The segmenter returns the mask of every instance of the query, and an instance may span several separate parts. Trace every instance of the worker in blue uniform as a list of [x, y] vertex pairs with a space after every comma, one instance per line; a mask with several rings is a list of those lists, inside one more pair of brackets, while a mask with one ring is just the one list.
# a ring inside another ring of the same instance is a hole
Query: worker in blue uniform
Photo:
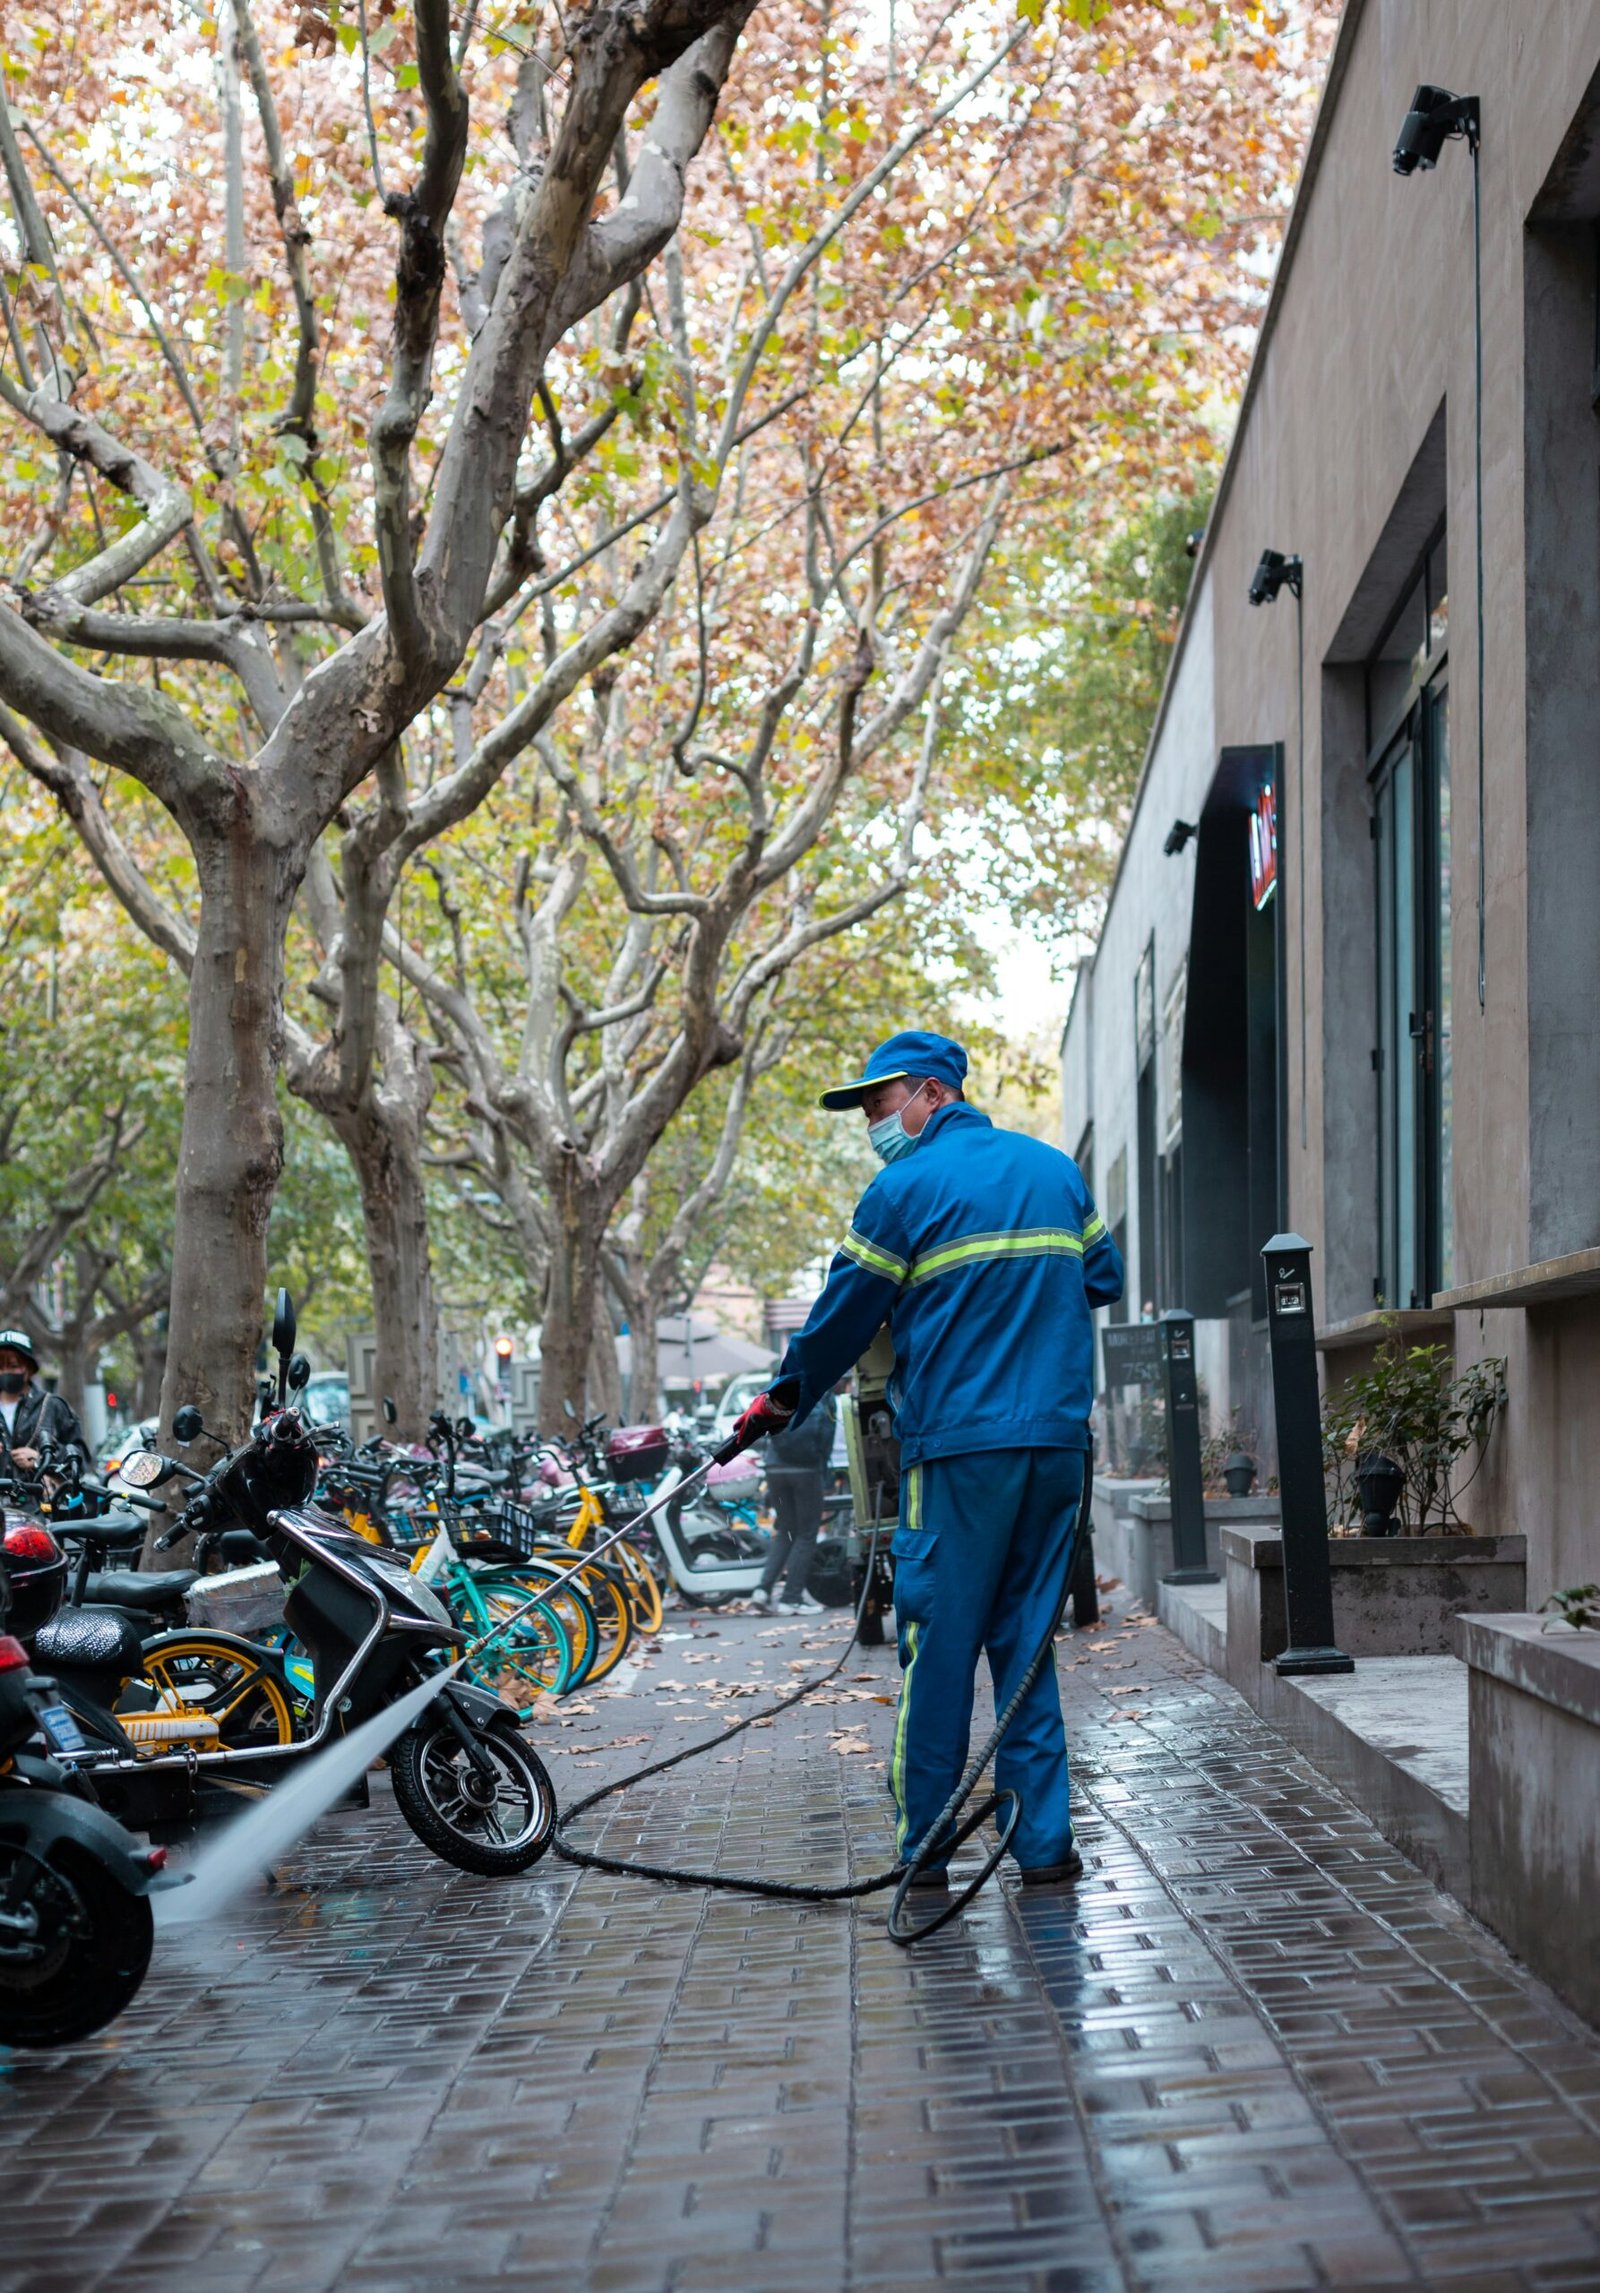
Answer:
[[[1093, 1383], [1093, 1308], [1122, 1296], [1123, 1264], [1074, 1161], [1046, 1143], [999, 1128], [965, 1100], [966, 1052], [941, 1034], [906, 1030], [876, 1047], [859, 1076], [822, 1093], [823, 1108], [863, 1110], [871, 1143], [885, 1166], [863, 1195], [820, 1297], [784, 1355], [775, 1389], [757, 1398], [740, 1422], [753, 1430], [800, 1419], [817, 1404], [888, 1320], [896, 1361], [890, 1392], [901, 1456], [901, 1505], [893, 1546], [901, 1683], [890, 1772], [902, 1859], [915, 1854], [955, 1789], [967, 1758], [977, 1658], [987, 1652], [998, 1710], [1007, 1702], [1063, 1604], [1087, 1458]], [[1055, 1668], [1046, 1665], [996, 1753], [996, 1784], [1019, 1793], [1023, 1809], [1011, 1844], [1025, 1884], [1071, 1883], [1083, 1870], [1073, 1839], [1065, 1740]], [[936, 1848], [920, 1885], [947, 1886]]]

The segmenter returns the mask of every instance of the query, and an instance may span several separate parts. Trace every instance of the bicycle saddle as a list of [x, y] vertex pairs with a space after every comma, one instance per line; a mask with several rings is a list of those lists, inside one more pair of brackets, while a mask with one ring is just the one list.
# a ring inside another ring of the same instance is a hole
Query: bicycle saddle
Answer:
[[84, 1601], [140, 1610], [160, 1610], [176, 1604], [200, 1578], [200, 1572], [192, 1569], [179, 1569], [162, 1572], [142, 1573], [131, 1570], [105, 1570], [89, 1575]]

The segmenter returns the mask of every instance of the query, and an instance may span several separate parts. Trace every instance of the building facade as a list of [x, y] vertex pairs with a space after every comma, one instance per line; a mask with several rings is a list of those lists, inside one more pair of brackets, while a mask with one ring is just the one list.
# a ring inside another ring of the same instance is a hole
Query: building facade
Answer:
[[[1203, 545], [1103, 933], [1080, 979], [1064, 1037], [1064, 1144], [1087, 1157], [1104, 1214], [1125, 1241], [1133, 1310], [1183, 1304], [1202, 1318], [1213, 1393], [1269, 1440], [1259, 1252], [1270, 1232], [1289, 1224], [1313, 1240], [1320, 1339], [1332, 1375], [1370, 1356], [1384, 1313], [1458, 1359], [1506, 1356], [1508, 1403], [1465, 1511], [1476, 1528], [1529, 1535], [1529, 1597], [1600, 1576], [1600, 237], [1600, 0], [1348, 0], [1225, 475]], [[1419, 84], [1477, 99], [1482, 144], [1446, 140], [1434, 166], [1397, 174], [1390, 156]]]

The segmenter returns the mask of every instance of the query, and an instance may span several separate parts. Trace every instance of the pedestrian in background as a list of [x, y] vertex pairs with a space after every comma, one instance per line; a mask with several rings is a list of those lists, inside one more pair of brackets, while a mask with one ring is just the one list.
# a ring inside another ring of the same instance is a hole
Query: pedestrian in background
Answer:
[[762, 1608], [773, 1608], [772, 1594], [781, 1574], [785, 1576], [782, 1598], [776, 1603], [777, 1613], [818, 1612], [823, 1605], [808, 1593], [807, 1585], [824, 1511], [827, 1469], [832, 1452], [838, 1410], [830, 1391], [802, 1424], [769, 1434], [765, 1444], [766, 1473], [775, 1516], [772, 1546], [755, 1603]]
[[74, 1450], [83, 1464], [89, 1463], [89, 1450], [79, 1420], [67, 1401], [36, 1381], [40, 1361], [26, 1332], [19, 1328], [0, 1329], [0, 1449], [19, 1470], [32, 1471], [39, 1463], [41, 1449], [46, 1443]]

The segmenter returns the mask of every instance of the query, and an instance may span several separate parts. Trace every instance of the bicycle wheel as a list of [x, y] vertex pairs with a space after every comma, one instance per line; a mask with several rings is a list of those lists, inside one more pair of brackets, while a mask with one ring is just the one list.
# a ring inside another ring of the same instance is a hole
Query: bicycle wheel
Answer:
[[647, 1636], [660, 1631], [664, 1618], [664, 1605], [659, 1584], [645, 1556], [625, 1538], [614, 1550], [621, 1566], [636, 1629]]
[[507, 1673], [537, 1694], [561, 1695], [572, 1681], [573, 1657], [571, 1638], [552, 1604], [542, 1603], [520, 1615], [530, 1594], [517, 1585], [478, 1584], [472, 1587], [484, 1612], [483, 1627], [490, 1628], [514, 1615], [518, 1617], [473, 1666], [494, 1678]]
[[293, 1702], [279, 1660], [265, 1648], [227, 1634], [197, 1629], [164, 1634], [144, 1645], [140, 1670], [125, 1680], [116, 1705], [116, 1717], [137, 1745], [163, 1752], [184, 1741], [239, 1751], [292, 1743], [296, 1734]]
[[548, 1588], [562, 1570], [533, 1562], [474, 1570], [474, 1581], [481, 1595], [493, 1588], [505, 1588], [516, 1602], [538, 1595], [546, 1609], [554, 1612], [566, 1634], [570, 1651], [569, 1675], [563, 1687], [552, 1692], [564, 1695], [582, 1686], [602, 1645], [602, 1634], [596, 1614], [576, 1580], [551, 1593]]
[[620, 1572], [614, 1572], [603, 1563], [595, 1562], [585, 1568], [580, 1580], [599, 1627], [601, 1643], [586, 1676], [586, 1683], [592, 1685], [605, 1677], [620, 1661], [631, 1642], [634, 1629], [633, 1615], [627, 1590]]

